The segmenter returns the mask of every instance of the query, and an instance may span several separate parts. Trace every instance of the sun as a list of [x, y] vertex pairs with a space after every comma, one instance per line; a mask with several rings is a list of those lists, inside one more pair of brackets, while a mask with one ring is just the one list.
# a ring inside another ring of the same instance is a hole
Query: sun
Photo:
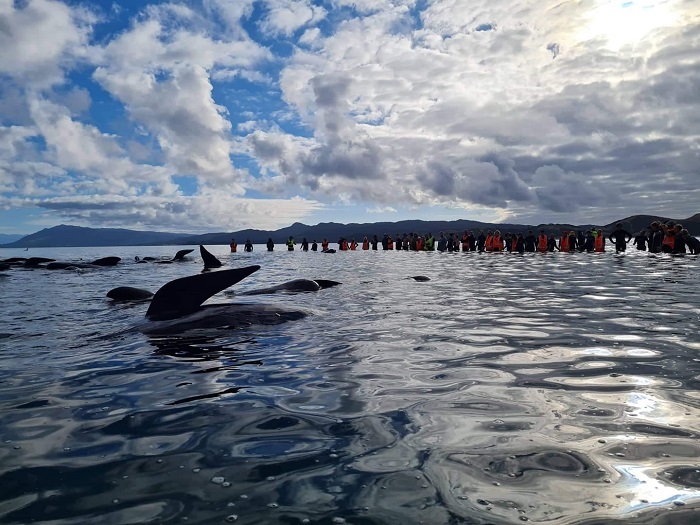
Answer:
[[675, 5], [678, 1], [670, 0], [598, 0], [586, 16], [586, 20], [581, 29], [580, 39], [584, 41], [589, 40], [603, 40], [609, 49], [617, 51], [628, 46], [635, 46], [656, 29], [677, 25], [678, 13]]

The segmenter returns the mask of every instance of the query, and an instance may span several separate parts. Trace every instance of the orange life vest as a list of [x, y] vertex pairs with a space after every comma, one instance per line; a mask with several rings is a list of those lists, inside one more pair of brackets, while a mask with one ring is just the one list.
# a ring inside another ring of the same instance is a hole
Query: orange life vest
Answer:
[[596, 236], [594, 243], [594, 248], [595, 252], [604, 252], [605, 250], [605, 238], [601, 233]]
[[469, 239], [468, 235], [463, 235], [462, 240], [462, 247], [463, 251], [469, 251], [470, 247]]
[[347, 241], [343, 240], [341, 244], [340, 249], [343, 251], [347, 251], [348, 249], [348, 245]]
[[388, 238], [387, 249], [389, 250], [393, 250], [394, 248], [394, 243], [392, 239], [390, 238]]
[[354, 241], [352, 241], [350, 245], [350, 249], [354, 251], [357, 248], [358, 244]]
[[675, 245], [675, 235], [673, 235], [665, 234], [662, 242], [662, 246], [667, 246], [672, 250], [674, 249]]
[[424, 242], [423, 240], [419, 238], [416, 242], [416, 251], [422, 251]]
[[516, 252], [517, 250], [517, 237], [513, 237], [511, 243], [511, 251]]
[[489, 252], [493, 251], [493, 242], [494, 238], [491, 234], [486, 237], [485, 246], [485, 251]]
[[546, 252], [548, 248], [548, 240], [546, 235], [545, 235], [540, 234], [538, 238], [538, 251], [541, 252]]
[[569, 238], [568, 234], [561, 236], [560, 245], [560, 251], [564, 252], [568, 252], [570, 251], [569, 242]]
[[236, 253], [237, 249], [237, 243], [234, 242], [230, 244], [230, 247], [231, 253]]
[[493, 236], [492, 241], [492, 250], [495, 251], [502, 251], [503, 249], [503, 244], [501, 236]]
[[365, 240], [364, 242], [363, 240], [362, 249], [365, 250], [369, 250], [369, 241]]
[[323, 241], [322, 244], [322, 250], [327, 250], [328, 248], [329, 243], [327, 241]]

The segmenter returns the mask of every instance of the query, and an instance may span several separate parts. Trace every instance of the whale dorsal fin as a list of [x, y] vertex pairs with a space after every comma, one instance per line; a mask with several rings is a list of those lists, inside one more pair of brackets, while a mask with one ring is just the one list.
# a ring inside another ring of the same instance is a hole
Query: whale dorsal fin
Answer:
[[199, 245], [200, 253], [203, 260], [205, 269], [214, 268], [218, 268], [222, 266], [222, 263], [202, 245]]
[[258, 270], [261, 266], [256, 265], [246, 267], [199, 274], [174, 280], [167, 283], [156, 292], [146, 313], [146, 317], [153, 320], [163, 320], [174, 319], [194, 312], [208, 299], [217, 293], [237, 283]]
[[177, 261], [181, 261], [188, 254], [194, 251], [193, 249], [182, 249], [184, 250], [179, 250], [173, 258], [172, 260]]

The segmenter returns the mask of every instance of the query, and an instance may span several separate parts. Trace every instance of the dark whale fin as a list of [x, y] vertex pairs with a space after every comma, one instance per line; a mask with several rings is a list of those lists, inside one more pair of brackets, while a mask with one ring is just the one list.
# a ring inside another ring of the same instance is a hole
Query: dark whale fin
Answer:
[[175, 261], [179, 261], [183, 260], [186, 255], [194, 251], [193, 249], [182, 249], [184, 250], [179, 250], [173, 258], [172, 260]]
[[336, 281], [319, 279], [315, 279], [315, 281], [320, 287], [322, 289], [328, 288], [340, 285], [341, 283]]
[[153, 320], [165, 320], [177, 318], [195, 312], [201, 305], [205, 301], [217, 293], [237, 283], [258, 270], [261, 266], [255, 265], [247, 267], [200, 274], [174, 280], [167, 283], [157, 291], [146, 313], [146, 317]]
[[213, 255], [205, 249], [203, 245], [199, 245], [200, 253], [204, 263], [204, 266], [206, 269], [211, 268], [218, 268], [222, 266], [222, 263]]

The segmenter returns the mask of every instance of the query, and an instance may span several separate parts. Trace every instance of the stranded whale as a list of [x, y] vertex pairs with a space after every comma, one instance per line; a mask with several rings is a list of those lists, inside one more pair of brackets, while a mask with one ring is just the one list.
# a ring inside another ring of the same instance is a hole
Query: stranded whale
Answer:
[[[146, 314], [147, 322], [135, 327], [140, 331], [147, 333], [175, 333], [196, 328], [231, 328], [256, 324], [279, 324], [287, 321], [300, 319], [306, 316], [307, 312], [282, 308], [274, 305], [236, 303], [203, 305], [207, 299], [233, 285], [258, 270], [258, 265], [247, 267], [203, 273], [170, 281], [160, 288], [153, 297]], [[107, 296], [117, 301], [126, 301], [147, 300], [150, 295], [149, 291], [128, 287], [119, 287], [109, 291]], [[281, 289], [297, 288], [315, 290], [340, 284], [334, 281], [319, 280], [319, 281], [297, 280], [272, 288]], [[261, 293], [272, 293], [270, 290]]]
[[156, 264], [170, 264], [173, 262], [179, 262], [187, 260], [185, 256], [195, 250], [192, 249], [183, 249], [178, 251], [172, 259], [159, 259], [155, 257], [148, 256], [141, 258], [139, 256], [135, 256], [134, 260], [138, 263], [143, 263], [152, 262]]

